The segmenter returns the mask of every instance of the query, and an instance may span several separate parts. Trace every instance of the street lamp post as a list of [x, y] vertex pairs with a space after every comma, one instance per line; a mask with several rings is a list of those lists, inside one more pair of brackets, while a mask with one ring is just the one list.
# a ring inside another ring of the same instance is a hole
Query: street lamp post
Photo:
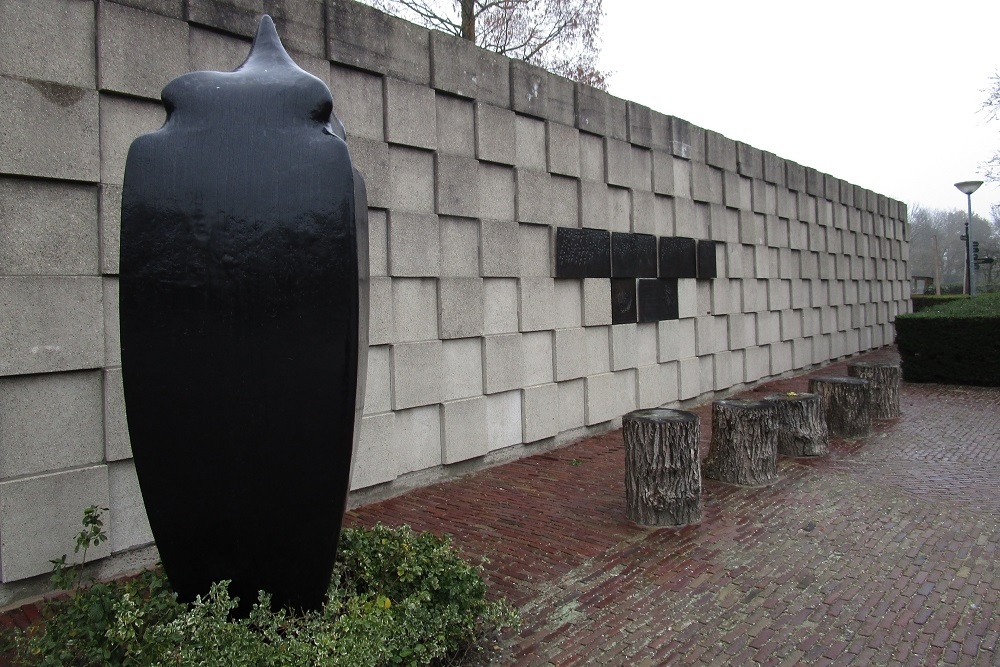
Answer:
[[975, 296], [975, 276], [973, 264], [973, 256], [971, 230], [972, 211], [971, 204], [971, 195], [984, 183], [981, 181], [964, 181], [955, 183], [955, 187], [963, 193], [967, 195], [968, 205], [968, 216], [965, 228], [965, 236], [967, 256], [966, 266], [966, 270], [968, 278], [969, 296]]

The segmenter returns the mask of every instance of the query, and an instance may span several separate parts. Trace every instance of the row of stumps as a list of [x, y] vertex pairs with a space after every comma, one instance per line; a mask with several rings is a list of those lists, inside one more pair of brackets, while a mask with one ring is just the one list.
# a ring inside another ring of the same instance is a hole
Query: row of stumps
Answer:
[[727, 483], [753, 487], [770, 485], [778, 480], [777, 455], [796, 457], [826, 456], [829, 437], [856, 438], [871, 434], [873, 420], [897, 418], [900, 414], [898, 390], [902, 372], [897, 364], [857, 362], [848, 366], [848, 377], [819, 376], [810, 379], [808, 394], [791, 392], [768, 395], [762, 399], [719, 399], [712, 404], [712, 436], [709, 454], [702, 465], [699, 458], [700, 418], [691, 412], [660, 408], [636, 411], [622, 418], [626, 452], [625, 475], [627, 517], [639, 524], [657, 526], [681, 526], [701, 521], [701, 476]]

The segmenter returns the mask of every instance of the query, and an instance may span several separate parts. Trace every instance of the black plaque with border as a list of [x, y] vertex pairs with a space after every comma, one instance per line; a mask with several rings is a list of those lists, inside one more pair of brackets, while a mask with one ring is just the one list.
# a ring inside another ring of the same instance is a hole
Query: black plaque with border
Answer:
[[697, 248], [695, 239], [683, 237], [659, 237], [659, 278], [695, 278], [697, 274]]
[[556, 231], [555, 250], [556, 278], [611, 278], [611, 233], [607, 230], [588, 228], [579, 228], [557, 227]]
[[657, 274], [657, 239], [655, 235], [636, 233], [613, 232], [611, 237], [612, 259], [612, 277], [656, 278]]

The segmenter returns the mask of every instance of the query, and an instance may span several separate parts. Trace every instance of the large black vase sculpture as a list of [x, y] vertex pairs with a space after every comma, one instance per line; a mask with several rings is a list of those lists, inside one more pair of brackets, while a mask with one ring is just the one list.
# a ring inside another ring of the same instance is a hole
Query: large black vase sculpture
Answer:
[[270, 17], [263, 17], [248, 59], [234, 72], [192, 72], [173, 80], [162, 91], [168, 119], [160, 130], [135, 139], [127, 158], [122, 205], [120, 292], [120, 323], [125, 401], [135, 463], [150, 524], [167, 576], [183, 601], [207, 592], [212, 582], [228, 578], [245, 614], [263, 589], [271, 594], [274, 606], [314, 610], [322, 605], [330, 579], [349, 487], [351, 459], [360, 419], [367, 352], [367, 202], [362, 179], [352, 167], [341, 123], [332, 113], [332, 96], [324, 82], [298, 68], [282, 47]]

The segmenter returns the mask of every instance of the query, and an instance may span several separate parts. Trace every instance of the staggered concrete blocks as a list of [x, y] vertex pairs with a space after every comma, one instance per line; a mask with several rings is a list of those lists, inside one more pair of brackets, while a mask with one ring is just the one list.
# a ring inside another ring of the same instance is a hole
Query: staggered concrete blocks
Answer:
[[[475, 139], [475, 107], [473, 102], [465, 99], [438, 93], [436, 97], [437, 145], [438, 154], [454, 155], [472, 158], [476, 156]], [[438, 175], [438, 180], [445, 178]]]
[[519, 290], [518, 295], [520, 331], [532, 331], [553, 329], [555, 322], [555, 279], [546, 277], [523, 277], [518, 282]]
[[524, 386], [530, 386], [554, 382], [554, 362], [553, 331], [539, 331], [522, 334], [523, 372], [523, 380]]
[[[119, 273], [120, 249], [120, 216], [122, 187], [117, 185], [103, 184], [99, 187], [99, 256], [100, 272], [106, 274], [115, 274]], [[85, 205], [78, 210], [84, 212], [87, 210]]]
[[560, 432], [572, 431], [585, 425], [585, 381], [583, 378], [558, 383], [558, 411]]
[[516, 112], [539, 118], [546, 118], [549, 97], [547, 88], [549, 79], [548, 73], [543, 69], [520, 60], [510, 60], [510, 78], [511, 108]]
[[[403, 200], [406, 191], [399, 183], [390, 181], [390, 146], [385, 142], [348, 135], [348, 144], [355, 167], [364, 175], [367, 190], [369, 206], [376, 208], [389, 208], [394, 202], [394, 196]], [[403, 177], [406, 165], [398, 155], [395, 163], [396, 179]]]
[[611, 310], [611, 292], [610, 283], [607, 279], [588, 278], [582, 280], [582, 325], [590, 326], [610, 325], [612, 321]]
[[510, 82], [509, 65], [507, 59], [479, 48], [466, 40], [439, 32], [432, 32], [430, 38], [431, 84], [435, 89], [470, 99], [476, 99], [499, 106], [510, 107]]
[[547, 122], [546, 127], [545, 143], [547, 162], [546, 168], [551, 173], [577, 178], [581, 176], [580, 149], [580, 131], [574, 127], [553, 122]]
[[558, 386], [554, 382], [526, 387], [522, 390], [522, 424], [523, 442], [528, 443], [556, 436], [560, 432], [559, 415], [559, 401]]
[[367, 378], [365, 384], [364, 415], [375, 414], [392, 410], [392, 366], [391, 345], [368, 346]]
[[480, 230], [481, 275], [485, 277], [516, 277], [520, 270], [520, 231], [518, 223], [514, 222], [490, 220], [482, 220]]
[[400, 410], [420, 406], [429, 405], [440, 402], [441, 390], [441, 381], [439, 371], [442, 364], [442, 341], [438, 340], [410, 343], [399, 343], [392, 346], [392, 366], [393, 410]]
[[397, 144], [433, 150], [437, 147], [437, 138], [436, 97], [434, 91], [426, 87], [387, 77], [384, 81], [385, 111], [385, 138], [391, 144]]
[[487, 446], [490, 451], [495, 451], [523, 443], [522, 422], [522, 402], [521, 391], [516, 390], [486, 396], [487, 412]]
[[636, 367], [637, 328], [638, 324], [620, 324], [610, 327], [610, 340], [611, 370], [616, 371]]
[[477, 220], [471, 219], [442, 216], [439, 219], [440, 241], [440, 268], [442, 277], [478, 277], [480, 273], [479, 242], [480, 225]]
[[[373, 99], [377, 101], [383, 99], [385, 78], [362, 71], [330, 64], [330, 87], [334, 101], [334, 112], [344, 125], [350, 137], [360, 137], [380, 142], [385, 141], [385, 117], [383, 104], [372, 104]], [[365, 179], [369, 180], [368, 172], [364, 172]]]
[[90, 185], [63, 183], [0, 177], [0, 275], [94, 275], [98, 269], [98, 189]]
[[394, 318], [394, 311], [395, 307], [392, 295], [392, 280], [387, 277], [372, 276], [369, 281], [369, 296], [370, 300], [369, 319], [369, 345], [376, 345], [387, 344], [396, 341]]
[[483, 338], [483, 368], [484, 386], [486, 394], [493, 394], [521, 388], [524, 374], [524, 359], [521, 333], [488, 335]]
[[702, 391], [701, 384], [701, 365], [698, 357], [689, 357], [678, 360], [679, 379], [678, 386], [678, 400], [684, 400], [694, 398], [700, 395]]
[[[0, 579], [7, 583], [50, 572], [51, 559], [66, 553], [68, 563], [80, 562], [83, 553], [73, 553], [74, 537], [79, 531], [84, 509], [94, 505], [107, 508], [110, 504], [108, 470], [104, 464], [78, 468], [0, 482], [0, 531], [5, 537], [0, 543]], [[111, 554], [111, 544], [106, 542], [87, 551], [88, 560], [96, 560]], [[105, 515], [107, 531], [114, 533], [113, 517]]]
[[610, 229], [609, 214], [610, 206], [609, 189], [607, 185], [601, 181], [581, 180], [579, 186], [580, 218], [580, 226], [585, 228]]
[[116, 553], [153, 543], [153, 539], [136, 473], [134, 462], [130, 460], [108, 463], [109, 493], [109, 508], [113, 528], [110, 532], [109, 539], [111, 551]]
[[554, 284], [553, 299], [555, 308], [554, 317], [554, 328], [574, 328], [582, 325], [583, 295], [582, 282], [578, 279], [555, 279]]
[[440, 273], [440, 229], [438, 216], [431, 214], [425, 214], [402, 211], [390, 211], [388, 218], [388, 268], [390, 276], [401, 277], [437, 277]]
[[627, 126], [627, 139], [631, 144], [648, 148], [653, 148], [653, 125], [652, 110], [642, 105], [632, 102], [626, 102]]
[[255, 33], [260, 15], [264, 12], [263, 0], [242, 0], [238, 2], [223, 0], [185, 0], [185, 14], [188, 21], [210, 27], [222, 31], [245, 37], [252, 37]]
[[437, 281], [429, 278], [392, 279], [391, 289], [393, 326], [395, 342], [406, 342], [438, 339], [437, 294]]
[[449, 464], [482, 456], [488, 453], [487, 414], [486, 409], [487, 399], [484, 395], [475, 397], [444, 402], [441, 409], [442, 433], [442, 463]]
[[433, 152], [395, 145], [389, 145], [388, 198], [389, 208], [404, 211], [435, 213], [434, 156]]
[[189, 69], [188, 46], [189, 26], [185, 21], [174, 19], [109, 2], [98, 4], [97, 46], [98, 88], [143, 98], [158, 100], [162, 89], [169, 82]]
[[[0, 152], [0, 173], [28, 176], [95, 182], [100, 179], [100, 165], [98, 95], [96, 91], [49, 82], [0, 76], [0, 107], [5, 110], [0, 116], [0, 136], [4, 137], [4, 150]], [[60, 132], [53, 132], [51, 128], [59, 128]]]
[[565, 177], [553, 174], [550, 179], [550, 197], [549, 206], [550, 224], [554, 227], [580, 227], [580, 209], [581, 205], [580, 198], [580, 181], [575, 178]]
[[516, 114], [508, 109], [479, 102], [475, 104], [475, 135], [476, 157], [481, 160], [513, 166], [516, 162], [516, 144], [515, 140], [516, 124]]
[[102, 94], [100, 98], [100, 182], [120, 185], [123, 181], [126, 158], [132, 141], [140, 135], [155, 131], [163, 125], [165, 114], [163, 106], [157, 103], [111, 95]]
[[546, 171], [538, 171], [519, 167], [515, 169], [516, 185], [516, 219], [521, 222], [534, 222], [547, 224], [551, 223], [551, 201], [549, 194], [551, 187], [551, 175]]
[[471, 338], [446, 340], [442, 341], [441, 398], [445, 401], [478, 396], [484, 394], [484, 375], [482, 338]]
[[132, 455], [124, 397], [121, 367], [104, 369], [102, 393], [103, 401], [103, 440], [104, 460], [109, 462], [130, 459]]
[[380, 74], [386, 74], [389, 54], [389, 40], [392, 33], [390, 19], [387, 15], [371, 7], [352, 0], [327, 0], [327, 27], [326, 31], [327, 45], [327, 57], [333, 61]]
[[[478, 191], [479, 211], [477, 217], [484, 219], [506, 221], [514, 221], [516, 217], [516, 191], [514, 170], [509, 167], [483, 162], [479, 162], [477, 170], [478, 178]], [[460, 186], [469, 187], [468, 179], [461, 179]]]
[[585, 327], [585, 349], [584, 374], [589, 375], [611, 372], [611, 327], [603, 326], [599, 327]]
[[621, 415], [620, 409], [622, 401], [619, 393], [620, 385], [615, 373], [608, 372], [594, 375], [590, 375], [585, 378], [585, 425], [591, 426], [610, 421]]
[[428, 469], [441, 465], [442, 461], [440, 405], [429, 405], [427, 406], [395, 411], [395, 427], [396, 457], [398, 457], [398, 469], [400, 473]]
[[518, 281], [513, 279], [486, 278], [484, 282], [484, 329], [486, 334], [510, 333], [519, 331], [519, 298]]
[[396, 442], [395, 413], [385, 412], [380, 414], [364, 416], [361, 421], [357, 447], [352, 460], [351, 489], [355, 490], [393, 481], [396, 477], [400, 456], [397, 450]]
[[92, 89], [95, 85], [95, 13], [93, 5], [72, 0], [9, 0], [0, 5], [0, 45], [0, 73], [29, 79]]
[[738, 167], [736, 142], [714, 131], [705, 130], [706, 147], [705, 160], [707, 164], [720, 169], [735, 173]]
[[696, 354], [695, 320], [691, 318], [686, 319], [661, 321], [657, 323], [657, 346], [658, 362], [662, 364], [697, 355]]
[[119, 311], [119, 285], [117, 276], [106, 276], [101, 279], [102, 293], [102, 305], [104, 324], [103, 336], [104, 340], [104, 350], [103, 365], [112, 366], [121, 366]]
[[575, 84], [575, 124], [578, 129], [594, 134], [602, 136], [607, 133], [608, 121], [608, 109], [610, 96], [605, 92], [593, 87], [582, 84]]
[[[461, 157], [438, 154], [436, 160], [435, 188], [436, 198], [436, 210], [439, 214], [469, 217], [477, 217], [480, 213], [479, 188], [475, 186], [480, 182], [478, 177], [479, 161], [471, 157]], [[469, 187], [470, 182], [473, 186]]]
[[484, 299], [483, 278], [443, 278], [438, 281], [439, 334], [442, 339], [471, 337], [484, 335]]
[[752, 347], [745, 350], [744, 363], [744, 381], [748, 383], [755, 382], [770, 375], [770, 348], [766, 345], [761, 345], [756, 347]]
[[554, 330], [554, 357], [555, 379], [560, 382], [584, 377], [588, 372], [587, 334], [593, 327], [581, 328], [559, 329]]

